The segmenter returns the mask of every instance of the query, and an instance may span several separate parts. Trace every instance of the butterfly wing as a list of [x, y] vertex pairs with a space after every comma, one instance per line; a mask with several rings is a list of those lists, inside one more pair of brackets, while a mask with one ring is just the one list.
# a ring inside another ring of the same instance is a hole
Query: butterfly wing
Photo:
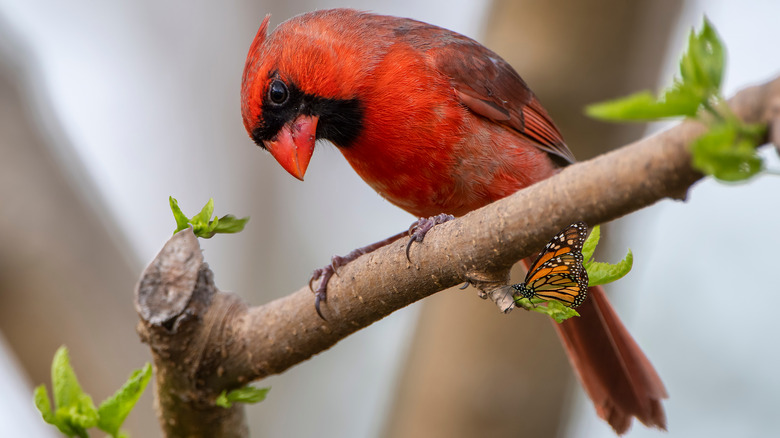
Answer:
[[[528, 270], [528, 276], [525, 278], [527, 283], [547, 266], [564, 263], [571, 266], [582, 265], [582, 257], [581, 253], [583, 245], [587, 235], [587, 225], [582, 222], [578, 222], [571, 225], [559, 233], [548, 243]], [[569, 259], [569, 255], [574, 256], [576, 259]], [[554, 259], [561, 257], [563, 262]]]
[[557, 300], [570, 307], [576, 307], [584, 300], [587, 292], [588, 279], [586, 270], [583, 265], [582, 247], [587, 235], [587, 225], [582, 222], [577, 222], [558, 233], [545, 247], [529, 269], [523, 287], [523, 295], [529, 298], [533, 296], [548, 300]]
[[587, 275], [583, 265], [583, 257], [581, 253], [569, 252], [564, 252], [549, 259], [541, 265], [537, 265], [534, 270], [530, 270], [526, 278], [526, 284], [532, 284], [540, 279], [550, 275], [561, 274], [566, 274], [574, 277], [578, 277], [583, 275]]
[[568, 274], [552, 274], [547, 276], [541, 277], [534, 282], [526, 285], [526, 288], [532, 291], [534, 296], [547, 300], [554, 300], [570, 307], [577, 307], [583, 302], [587, 294], [587, 273], [585, 279]]

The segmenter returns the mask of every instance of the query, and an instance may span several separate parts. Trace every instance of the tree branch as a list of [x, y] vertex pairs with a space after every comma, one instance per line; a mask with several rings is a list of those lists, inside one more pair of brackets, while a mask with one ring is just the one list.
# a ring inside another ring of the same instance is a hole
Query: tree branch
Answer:
[[[422, 298], [467, 280], [487, 291], [505, 283], [510, 267], [520, 259], [532, 254], [562, 227], [581, 219], [592, 225], [609, 221], [667, 198], [684, 199], [689, 187], [703, 176], [691, 168], [687, 145], [705, 129], [695, 122], [684, 122], [674, 128], [596, 158], [567, 167], [557, 175], [467, 215], [433, 228], [422, 244], [413, 244], [410, 263], [405, 259], [405, 239], [394, 242], [341, 268], [338, 275], [331, 278], [323, 311], [328, 320], [324, 321], [315, 314], [312, 291], [306, 286], [287, 296], [257, 307], [248, 307], [236, 295], [217, 291], [194, 236], [188, 229], [173, 236], [143, 275], [136, 290], [136, 308], [142, 320], [138, 330], [142, 338], [152, 348], [157, 374], [157, 397], [162, 425], [169, 435], [208, 436], [246, 436], [241, 408], [225, 409], [213, 406], [214, 397], [224, 389], [230, 389], [285, 370], [328, 348], [350, 334]], [[766, 84], [741, 91], [729, 103], [736, 115], [749, 123], [766, 123], [770, 129], [768, 137], [778, 144], [780, 120], [780, 77]]]

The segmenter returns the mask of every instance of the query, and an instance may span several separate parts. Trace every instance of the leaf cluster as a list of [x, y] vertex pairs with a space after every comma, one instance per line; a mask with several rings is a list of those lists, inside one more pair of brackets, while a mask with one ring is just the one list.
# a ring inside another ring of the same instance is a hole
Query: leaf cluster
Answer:
[[725, 65], [725, 51], [722, 43], [710, 22], [705, 18], [700, 32], [691, 31], [686, 52], [681, 56], [679, 78], [675, 78], [673, 84], [656, 98], [647, 90], [623, 98], [591, 105], [586, 108], [586, 113], [595, 118], [614, 121], [650, 121], [681, 116], [700, 121], [708, 127], [708, 132], [695, 140], [691, 146], [692, 164], [694, 168], [721, 181], [744, 181], [763, 170], [763, 162], [756, 152], [756, 148], [762, 144], [765, 131], [764, 126], [746, 124], [737, 118], [729, 108], [720, 93]]
[[55, 426], [66, 436], [84, 438], [89, 437], [87, 429], [95, 427], [116, 438], [125, 438], [129, 436], [119, 429], [142, 394], [152, 376], [152, 366], [148, 363], [142, 368], [134, 371], [122, 387], [96, 407], [88, 394], [84, 393], [71, 366], [67, 349], [63, 346], [56, 351], [51, 368], [54, 406], [52, 406], [45, 385], [38, 386], [34, 391], [34, 402], [46, 422]]
[[216, 234], [225, 233], [237, 233], [243, 230], [246, 224], [249, 220], [249, 217], [239, 218], [229, 214], [218, 218], [215, 215], [212, 219], [214, 208], [214, 202], [212, 197], [199, 213], [189, 218], [183, 213], [175, 198], [169, 196], [169, 203], [176, 222], [177, 227], [174, 234], [182, 230], [192, 227], [194, 233], [197, 237], [210, 238]]

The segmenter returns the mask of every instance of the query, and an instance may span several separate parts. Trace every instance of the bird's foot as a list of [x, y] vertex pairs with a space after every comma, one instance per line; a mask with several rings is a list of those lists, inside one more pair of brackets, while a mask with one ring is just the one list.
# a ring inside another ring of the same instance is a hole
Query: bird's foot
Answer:
[[[440, 214], [436, 216], [427, 218], [421, 218], [412, 224], [407, 232], [400, 233], [389, 238], [365, 247], [359, 248], [354, 250], [345, 256], [332, 256], [330, 264], [324, 266], [314, 271], [309, 281], [309, 287], [315, 295], [315, 309], [318, 315], [324, 320], [326, 319], [321, 310], [321, 304], [327, 300], [327, 288], [329, 281], [333, 275], [338, 275], [338, 270], [350, 262], [365, 254], [372, 252], [397, 240], [405, 235], [409, 235], [409, 239], [406, 249], [406, 255], [408, 260], [410, 260], [410, 248], [413, 242], [422, 242], [425, 236], [434, 226], [448, 221], [454, 219], [454, 216], [446, 214]], [[319, 285], [315, 288], [314, 283], [319, 281]]]
[[427, 218], [421, 218], [412, 224], [408, 230], [409, 240], [406, 247], [406, 256], [408, 261], [411, 262], [410, 257], [410, 249], [413, 242], [422, 242], [426, 234], [436, 225], [438, 225], [454, 219], [454, 216], [447, 214], [439, 214], [439, 215]]
[[[321, 311], [320, 306], [321, 302], [325, 302], [327, 298], [327, 285], [330, 279], [337, 271], [338, 267], [342, 266], [347, 263], [340, 264], [345, 259], [338, 256], [333, 256], [330, 264], [314, 270], [309, 281], [309, 287], [315, 295], [315, 309], [318, 315], [324, 320], [326, 320]], [[313, 283], [318, 280], [320, 281], [316, 289], [313, 287]]]
[[[327, 300], [327, 288], [329, 281], [334, 274], [338, 276], [338, 269], [365, 254], [372, 252], [397, 240], [408, 233], [402, 232], [391, 237], [367, 246], [356, 249], [352, 251], [345, 256], [340, 256], [336, 255], [331, 258], [331, 263], [318, 269], [315, 269], [309, 281], [309, 287], [315, 295], [315, 309], [320, 318], [326, 320], [320, 308], [321, 304]], [[314, 282], [319, 281], [318, 287], [314, 288]]]

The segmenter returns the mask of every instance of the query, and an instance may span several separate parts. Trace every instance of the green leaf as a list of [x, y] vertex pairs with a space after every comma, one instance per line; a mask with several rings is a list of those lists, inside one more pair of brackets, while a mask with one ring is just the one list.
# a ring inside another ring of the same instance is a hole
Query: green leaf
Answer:
[[50, 423], [57, 427], [60, 432], [69, 437], [73, 437], [88, 438], [88, 435], [85, 429], [70, 424], [69, 418], [66, 418], [64, 411], [59, 411], [59, 410], [55, 413], [54, 420]]
[[193, 224], [207, 224], [211, 218], [214, 208], [214, 202], [212, 197], [209, 200], [199, 213], [192, 217], [190, 221]]
[[611, 264], [592, 260], [596, 248], [600, 239], [600, 225], [595, 225], [590, 234], [584, 243], [582, 251], [583, 257], [583, 264], [588, 274], [589, 286], [601, 285], [613, 282], [623, 277], [631, 270], [633, 263], [633, 256], [629, 248], [627, 254], [622, 261], [616, 264]]
[[243, 230], [250, 217], [238, 218], [232, 215], [225, 215], [219, 219], [219, 226], [216, 227], [214, 231], [216, 233], [237, 233]]
[[42, 384], [35, 388], [34, 393], [34, 401], [35, 405], [41, 413], [43, 418], [45, 422], [55, 425], [55, 418], [54, 413], [52, 409], [51, 403], [46, 390], [45, 385]]
[[152, 375], [152, 369], [151, 364], [147, 363], [143, 368], [133, 371], [128, 379], [121, 388], [110, 397], [103, 401], [98, 410], [99, 419], [97, 425], [98, 428], [117, 438], [120, 434], [120, 428], [126, 418], [133, 408], [144, 391]]
[[[565, 320], [575, 316], [579, 317], [581, 315], [574, 309], [566, 306], [556, 301], [549, 301], [547, 304], [545, 313], [555, 320], [558, 324]], [[537, 307], [539, 310], [542, 306]]]
[[585, 111], [587, 115], [593, 118], [605, 120], [641, 120], [658, 117], [658, 115], [652, 111], [657, 104], [656, 99], [649, 91], [642, 91], [625, 97], [607, 101], [591, 104], [586, 107]]
[[586, 264], [592, 257], [599, 242], [600, 238], [600, 227], [601, 226], [597, 225], [592, 228], [590, 233], [583, 245], [582, 251], [583, 257], [583, 263]]
[[232, 402], [229, 401], [227, 397], [227, 391], [223, 390], [218, 396], [215, 401], [215, 404], [220, 407], [226, 408], [230, 408], [232, 406]]
[[693, 167], [705, 174], [711, 175], [720, 180], [731, 182], [745, 180], [759, 173], [763, 168], [763, 162], [756, 152], [756, 148], [761, 143], [763, 136], [763, 127], [755, 125], [742, 126], [738, 121], [731, 120], [728, 122], [716, 125], [708, 132], [698, 138], [691, 144], [692, 162]]
[[70, 365], [68, 351], [66, 347], [62, 346], [56, 351], [53, 361], [51, 371], [54, 397], [55, 407], [64, 407], [77, 404], [79, 399], [83, 393], [74, 371]]
[[209, 222], [201, 223], [197, 224], [193, 224], [195, 231], [195, 233], [198, 237], [209, 238], [213, 237], [216, 233], [215, 231], [219, 224], [219, 219], [215, 217], [214, 219]]
[[52, 366], [52, 384], [57, 416], [66, 415], [62, 418], [67, 418], [71, 424], [85, 428], [93, 427], [97, 421], [97, 412], [90, 396], [84, 393], [70, 364], [67, 348], [63, 346], [56, 351]]
[[529, 299], [516, 294], [514, 298], [517, 305], [527, 310], [543, 314], [553, 318], [558, 324], [572, 317], [580, 316], [578, 312], [574, 309], [566, 306], [556, 301], [552, 300], [549, 301], [538, 298]]
[[633, 263], [633, 255], [629, 248], [627, 255], [621, 261], [616, 264], [612, 264], [603, 262], [597, 262], [593, 261], [586, 263], [585, 267], [588, 273], [589, 282], [589, 286], [593, 286], [607, 284], [615, 281], [625, 276], [632, 269]]
[[[55, 409], [53, 419], [49, 414], [50, 423], [58, 427], [60, 431], [69, 436], [87, 437], [86, 429], [95, 426], [97, 422], [97, 411], [90, 396], [84, 393], [69, 362], [68, 351], [63, 345], [56, 351], [52, 364], [52, 381]], [[36, 399], [42, 395], [36, 390]], [[48, 405], [48, 396], [45, 401]]]
[[694, 117], [698, 114], [699, 109], [707, 100], [709, 96], [696, 87], [686, 83], [675, 82], [673, 86], [663, 92], [663, 96], [659, 104], [665, 113], [662, 117], [648, 118], [645, 120], [656, 120], [662, 118], [677, 117], [681, 116], [690, 117]]
[[180, 208], [176, 199], [169, 195], [169, 201], [170, 207], [174, 216], [177, 226], [176, 231], [175, 229], [174, 234], [189, 227], [189, 220], [184, 214]]
[[693, 29], [689, 35], [688, 46], [680, 61], [680, 79], [675, 79], [673, 85], [661, 93], [661, 97], [657, 99], [647, 90], [622, 98], [590, 105], [585, 109], [588, 115], [598, 119], [616, 121], [648, 121], [680, 116], [695, 117], [702, 105], [709, 106], [709, 102], [718, 98], [723, 75], [725, 55], [723, 46], [710, 22], [705, 18], [701, 31], [697, 34]]
[[597, 119], [612, 121], [643, 121], [682, 116], [692, 116], [696, 114], [701, 101], [686, 88], [672, 88], [666, 92], [663, 100], [658, 100], [648, 91], [643, 91], [621, 98], [589, 105], [585, 108], [586, 114]]
[[691, 29], [687, 50], [680, 60], [680, 73], [683, 83], [696, 88], [705, 99], [719, 92], [722, 80], [725, 61], [725, 52], [722, 44], [717, 34], [708, 19], [705, 16], [701, 30], [698, 34]]
[[264, 400], [271, 388], [258, 388], [248, 385], [228, 392], [224, 390], [222, 392], [217, 398], [215, 402], [216, 405], [225, 408], [230, 408], [233, 403], [248, 403], [252, 404], [260, 402]]
[[55, 413], [57, 419], [66, 423], [80, 436], [87, 436], [86, 429], [93, 427], [97, 424], [98, 416], [97, 411], [89, 395], [84, 394], [75, 405], [62, 407], [58, 407]]
[[54, 411], [52, 411], [52, 406], [46, 390], [45, 385], [41, 385], [34, 389], [34, 402], [36, 406], [41, 413], [44, 421], [55, 426], [64, 434], [69, 437], [78, 436], [82, 436], [86, 432], [82, 430], [78, 431], [71, 427], [70, 422], [65, 419], [58, 417]]

